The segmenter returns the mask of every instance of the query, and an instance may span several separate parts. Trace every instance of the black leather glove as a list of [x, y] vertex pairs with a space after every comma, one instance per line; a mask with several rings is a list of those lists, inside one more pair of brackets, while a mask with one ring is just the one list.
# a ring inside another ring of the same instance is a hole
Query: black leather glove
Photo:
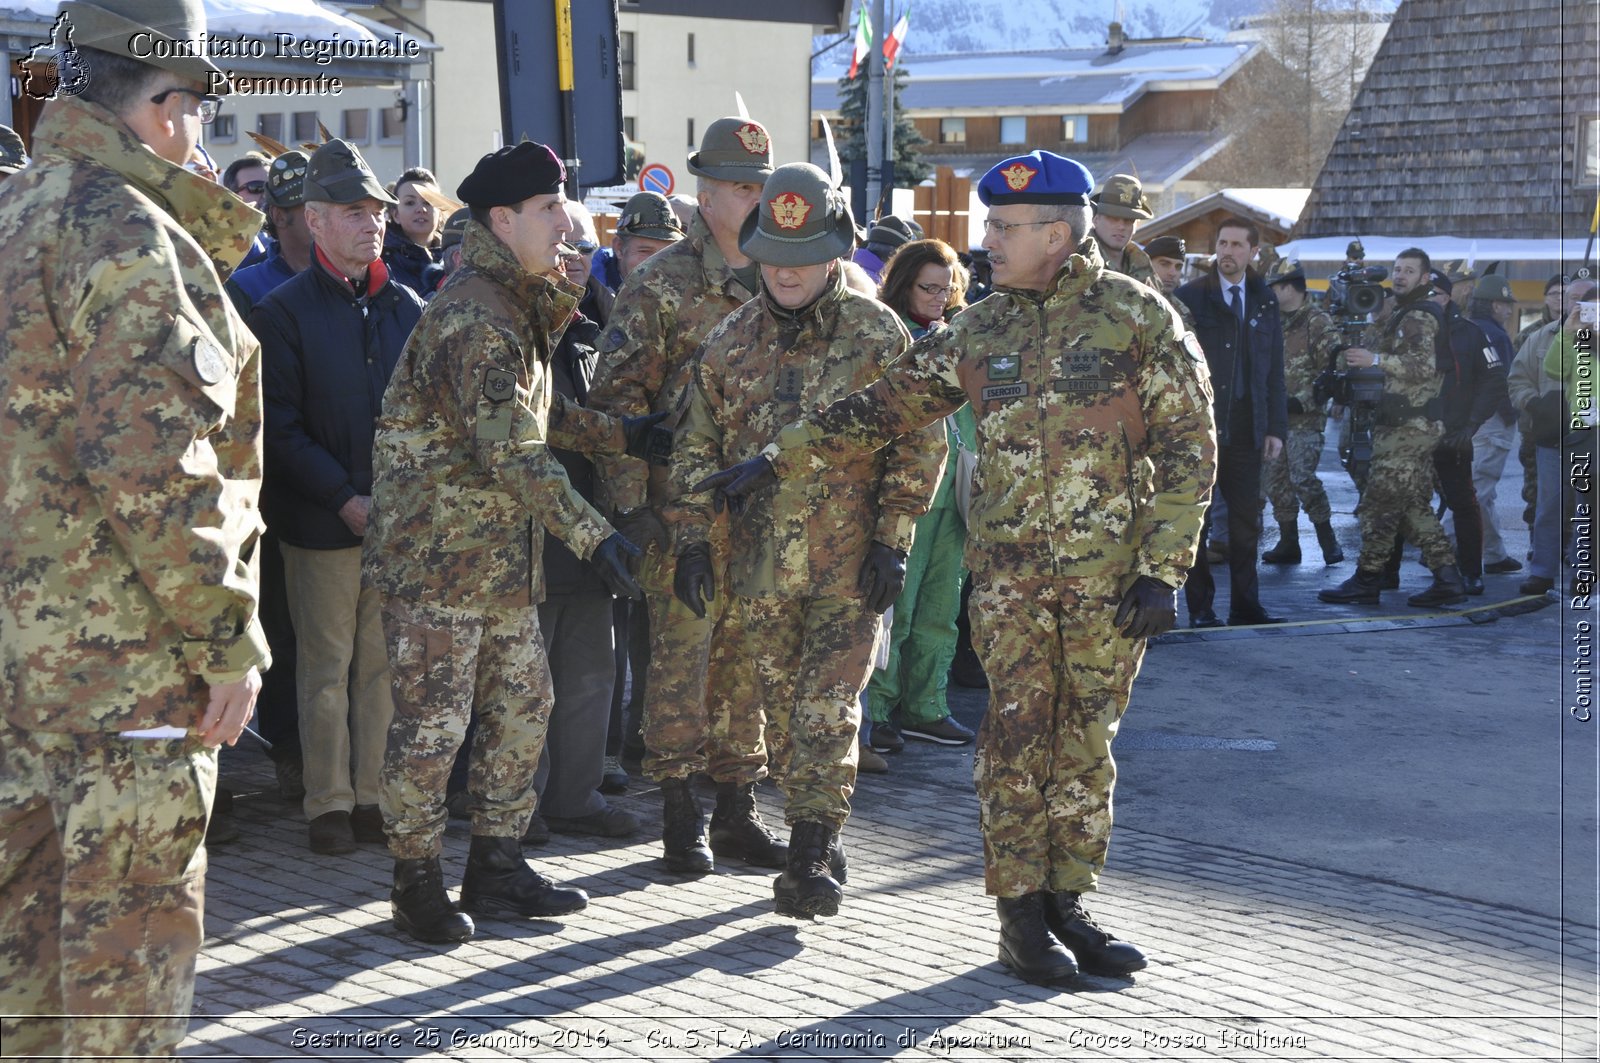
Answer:
[[867, 604], [875, 613], [882, 615], [896, 600], [903, 590], [906, 577], [906, 553], [874, 540], [870, 545], [858, 575], [858, 589], [862, 592]]
[[666, 551], [669, 544], [668, 532], [664, 524], [652, 507], [645, 505], [618, 516], [612, 522], [617, 531], [629, 541], [639, 545], [642, 550], [653, 544], [659, 551]]
[[1307, 412], [1303, 404], [1297, 396], [1290, 395], [1287, 400], [1287, 410], [1289, 414], [1302, 414]]
[[672, 433], [658, 424], [669, 415], [666, 411], [638, 416], [626, 416], [622, 418], [624, 432], [626, 439], [626, 454], [659, 466], [668, 464], [672, 447]]
[[779, 480], [771, 463], [764, 457], [759, 456], [715, 473], [696, 484], [692, 489], [696, 493], [712, 490], [717, 492], [713, 503], [716, 511], [720, 513], [725, 503], [734, 514], [742, 513], [748, 495], [776, 484]]
[[1124, 638], [1151, 638], [1171, 630], [1176, 623], [1176, 590], [1161, 581], [1149, 576], [1140, 576], [1127, 590], [1115, 615], [1114, 624]]
[[678, 600], [693, 612], [697, 618], [703, 619], [706, 614], [705, 603], [714, 600], [716, 588], [709, 544], [701, 542], [686, 545], [678, 555], [674, 578], [674, 593]]
[[631, 561], [641, 555], [640, 548], [619, 533], [614, 532], [597, 547], [589, 560], [612, 595], [641, 601], [645, 595], [631, 572]]
[[1476, 431], [1470, 427], [1447, 431], [1443, 434], [1438, 445], [1439, 449], [1455, 451], [1470, 456], [1473, 448], [1473, 437]]

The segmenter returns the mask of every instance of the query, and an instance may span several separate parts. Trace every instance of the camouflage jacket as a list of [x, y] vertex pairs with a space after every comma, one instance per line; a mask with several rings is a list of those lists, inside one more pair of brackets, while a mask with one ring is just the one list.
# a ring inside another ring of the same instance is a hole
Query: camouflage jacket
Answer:
[[1113, 264], [1108, 251], [1092, 229], [1084, 240], [1084, 244], [1093, 243], [1106, 270], [1123, 274], [1148, 285], [1160, 291], [1160, 285], [1156, 278], [1148, 255], [1136, 244], [1130, 240]]
[[582, 290], [562, 280], [527, 273], [499, 239], [474, 221], [466, 227], [461, 265], [423, 311], [386, 389], [374, 447], [374, 501], [363, 552], [364, 576], [385, 593], [444, 607], [470, 609], [527, 607], [544, 600], [541, 523], [584, 559], [614, 530], [575, 490], [547, 444], [585, 452], [624, 450], [621, 424], [552, 393], [551, 355], [576, 306]]
[[[696, 214], [684, 239], [654, 255], [632, 273], [617, 296], [600, 349], [601, 358], [588, 406], [617, 415], [634, 415], [663, 411], [680, 414], [688, 389], [695, 354], [713, 328], [753, 296], [731, 272], [704, 221]], [[601, 463], [609, 498], [619, 512], [649, 504], [660, 510], [671, 498], [668, 469], [628, 458]], [[670, 416], [665, 427], [674, 428], [677, 419]]]
[[[1421, 295], [1414, 289], [1409, 300], [1403, 297], [1388, 318], [1369, 325], [1363, 336], [1362, 346], [1383, 356], [1379, 365], [1384, 374], [1384, 401], [1407, 404], [1398, 420], [1406, 426], [1439, 430], [1435, 413], [1444, 375], [1437, 363], [1435, 338], [1440, 327], [1438, 318], [1426, 308], [1417, 305], [1428, 290], [1424, 284]], [[1386, 417], [1380, 416], [1379, 424], [1385, 424]], [[1424, 412], [1432, 402], [1433, 412]], [[1380, 405], [1380, 415], [1386, 409]]]
[[1297, 311], [1282, 315], [1286, 395], [1300, 402], [1303, 412], [1289, 414], [1290, 429], [1320, 430], [1326, 417], [1325, 410], [1317, 403], [1313, 393], [1313, 385], [1317, 376], [1330, 366], [1330, 354], [1340, 339], [1338, 330], [1330, 316], [1307, 299]]
[[0, 639], [6, 716], [19, 728], [87, 733], [197, 724], [207, 701], [207, 684], [235, 681], [271, 662], [256, 616], [257, 580], [250, 561], [262, 526], [257, 507], [262, 461], [260, 359], [256, 343], [223, 291], [223, 278], [247, 251], [261, 216], [224, 189], [151, 153], [108, 109], [65, 99], [51, 106], [35, 140], [35, 163], [0, 188], [0, 240], [4, 241], [0, 343], [0, 478]]
[[[678, 546], [707, 539], [712, 517], [712, 498], [687, 489], [712, 472], [758, 454], [784, 423], [870, 384], [905, 350], [909, 337], [896, 315], [882, 304], [847, 289], [837, 274], [833, 284], [812, 306], [794, 313], [772, 305], [764, 295], [748, 302], [716, 328], [704, 343], [686, 410], [677, 430], [671, 471], [676, 500], [666, 508]], [[926, 513], [941, 475], [946, 449], [942, 426], [935, 425], [876, 453], [862, 453], [833, 468], [816, 465], [751, 500], [742, 515], [729, 521], [731, 591], [745, 597], [859, 597], [855, 581], [872, 539], [909, 552], [917, 518]]]
[[1069, 575], [1108, 570], [1155, 577], [1175, 588], [1191, 565], [1214, 475], [1216, 446], [1209, 375], [1202, 353], [1163, 297], [1148, 287], [1103, 269], [1097, 249], [1088, 244], [1070, 258], [1044, 293], [1002, 288], [956, 317], [948, 329], [925, 337], [875, 385], [783, 429], [767, 452], [781, 478], [797, 475], [819, 460], [841, 461], [948, 413], [970, 400], [977, 419], [977, 465], [967, 540], [969, 569]]

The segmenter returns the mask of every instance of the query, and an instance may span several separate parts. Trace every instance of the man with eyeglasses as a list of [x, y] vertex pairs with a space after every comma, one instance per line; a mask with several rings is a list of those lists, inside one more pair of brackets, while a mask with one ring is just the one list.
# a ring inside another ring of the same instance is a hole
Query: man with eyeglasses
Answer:
[[1174, 626], [1176, 588], [1193, 559], [1216, 465], [1210, 386], [1204, 355], [1160, 294], [1108, 269], [1088, 236], [1090, 173], [1075, 161], [1037, 150], [998, 164], [979, 183], [979, 198], [989, 209], [983, 243], [993, 267], [996, 292], [957, 317], [948, 329], [924, 337], [874, 384], [783, 428], [759, 456], [704, 480], [696, 489], [717, 489], [733, 504], [755, 491], [870, 452], [971, 402], [977, 420], [978, 484], [968, 527], [974, 637], [991, 681], [991, 702], [980, 729], [974, 768], [984, 843], [986, 888], [998, 901], [1001, 961], [1030, 983], [1059, 984], [1084, 972], [1122, 977], [1147, 965], [1140, 950], [1101, 931], [1084, 910], [1080, 895], [1095, 888], [1109, 848], [1114, 770], [1111, 747], [1148, 639]]
[[[216, 183], [184, 168], [215, 105], [201, 89], [215, 66], [175, 46], [206, 31], [201, 0], [63, 2], [87, 80], [80, 95], [52, 102], [35, 134], [36, 164], [8, 181], [0, 198], [0, 239], [30, 251], [0, 260], [5, 322], [0, 337], [0, 466], [7, 470], [9, 494], [0, 511], [0, 661], [6, 680], [0, 747], [0, 1040], [6, 1054], [31, 1057], [170, 1057], [185, 1034], [203, 925], [205, 833], [217, 781], [217, 746], [237, 741], [271, 659], [257, 619], [257, 490], [263, 465], [258, 347], [221, 288], [261, 224], [261, 215]], [[129, 54], [130, 39], [153, 40], [148, 59]]]

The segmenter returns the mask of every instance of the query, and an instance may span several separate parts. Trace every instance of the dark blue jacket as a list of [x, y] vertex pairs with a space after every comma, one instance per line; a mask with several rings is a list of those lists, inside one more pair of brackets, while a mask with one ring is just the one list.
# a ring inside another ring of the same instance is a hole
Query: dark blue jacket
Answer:
[[[386, 385], [422, 308], [422, 301], [408, 288], [388, 280], [358, 299], [345, 280], [324, 266], [314, 250], [312, 266], [270, 292], [253, 310], [247, 322], [262, 346], [266, 454], [261, 502], [263, 517], [283, 542], [306, 549], [338, 549], [361, 544], [337, 513], [350, 498], [372, 493], [372, 453], [375, 429]], [[369, 273], [369, 283], [377, 278], [377, 265]]]
[[225, 286], [241, 316], [247, 318], [254, 306], [275, 288], [296, 275], [280, 252], [278, 244], [274, 241], [266, 259], [248, 267], [236, 270], [229, 278]]
[[1460, 314], [1454, 303], [1442, 307], [1453, 363], [1442, 367], [1444, 375], [1440, 393], [1441, 418], [1446, 431], [1466, 430], [1475, 431], [1508, 402], [1507, 383], [1509, 363], [1501, 359], [1498, 348], [1482, 326]]
[[[1173, 295], [1185, 304], [1194, 316], [1196, 333], [1210, 369], [1219, 444], [1261, 447], [1267, 435], [1287, 440], [1288, 432], [1281, 317], [1275, 296], [1259, 277], [1247, 270], [1243, 286], [1247, 318], [1242, 326], [1225, 296], [1220, 274], [1210, 274], [1179, 287]], [[1236, 357], [1243, 351], [1243, 371], [1248, 372], [1253, 432], [1250, 440], [1230, 438], [1230, 407], [1235, 389]]]
[[[1503, 379], [1508, 377], [1510, 365], [1515, 356], [1510, 335], [1497, 321], [1488, 317], [1469, 317], [1468, 320], [1479, 327], [1489, 340], [1500, 363], [1500, 373]], [[1495, 412], [1506, 425], [1516, 424], [1517, 414], [1507, 395], [1502, 395]]]
[[[597, 323], [581, 316], [567, 328], [553, 354], [549, 365], [553, 391], [584, 406], [599, 358], [596, 347], [601, 329]], [[556, 536], [546, 531], [543, 555], [545, 587], [548, 596], [584, 593], [610, 596], [608, 588], [589, 562], [578, 557]], [[597, 484], [594, 466], [585, 454], [551, 446], [550, 450], [564, 468], [575, 490], [591, 504], [595, 504]]]
[[392, 223], [386, 228], [382, 257], [390, 272], [391, 279], [407, 286], [420, 297], [425, 298], [436, 290], [444, 274], [444, 267], [438, 260], [438, 249], [424, 248], [412, 242], [396, 224]]

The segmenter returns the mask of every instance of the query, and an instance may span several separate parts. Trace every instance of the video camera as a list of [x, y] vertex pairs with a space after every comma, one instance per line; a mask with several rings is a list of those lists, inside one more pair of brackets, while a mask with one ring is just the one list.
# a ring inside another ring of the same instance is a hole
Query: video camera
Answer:
[[1341, 462], [1352, 474], [1359, 488], [1363, 489], [1373, 450], [1373, 430], [1377, 408], [1384, 395], [1384, 372], [1378, 367], [1336, 369], [1338, 353], [1346, 348], [1359, 345], [1370, 316], [1381, 308], [1386, 294], [1382, 284], [1390, 272], [1383, 266], [1365, 266], [1365, 250], [1358, 239], [1347, 245], [1345, 268], [1331, 276], [1324, 308], [1332, 316], [1342, 340], [1330, 355], [1329, 364], [1313, 381], [1313, 394], [1319, 404], [1331, 401], [1350, 410], [1350, 432], [1347, 444], [1341, 447]]

